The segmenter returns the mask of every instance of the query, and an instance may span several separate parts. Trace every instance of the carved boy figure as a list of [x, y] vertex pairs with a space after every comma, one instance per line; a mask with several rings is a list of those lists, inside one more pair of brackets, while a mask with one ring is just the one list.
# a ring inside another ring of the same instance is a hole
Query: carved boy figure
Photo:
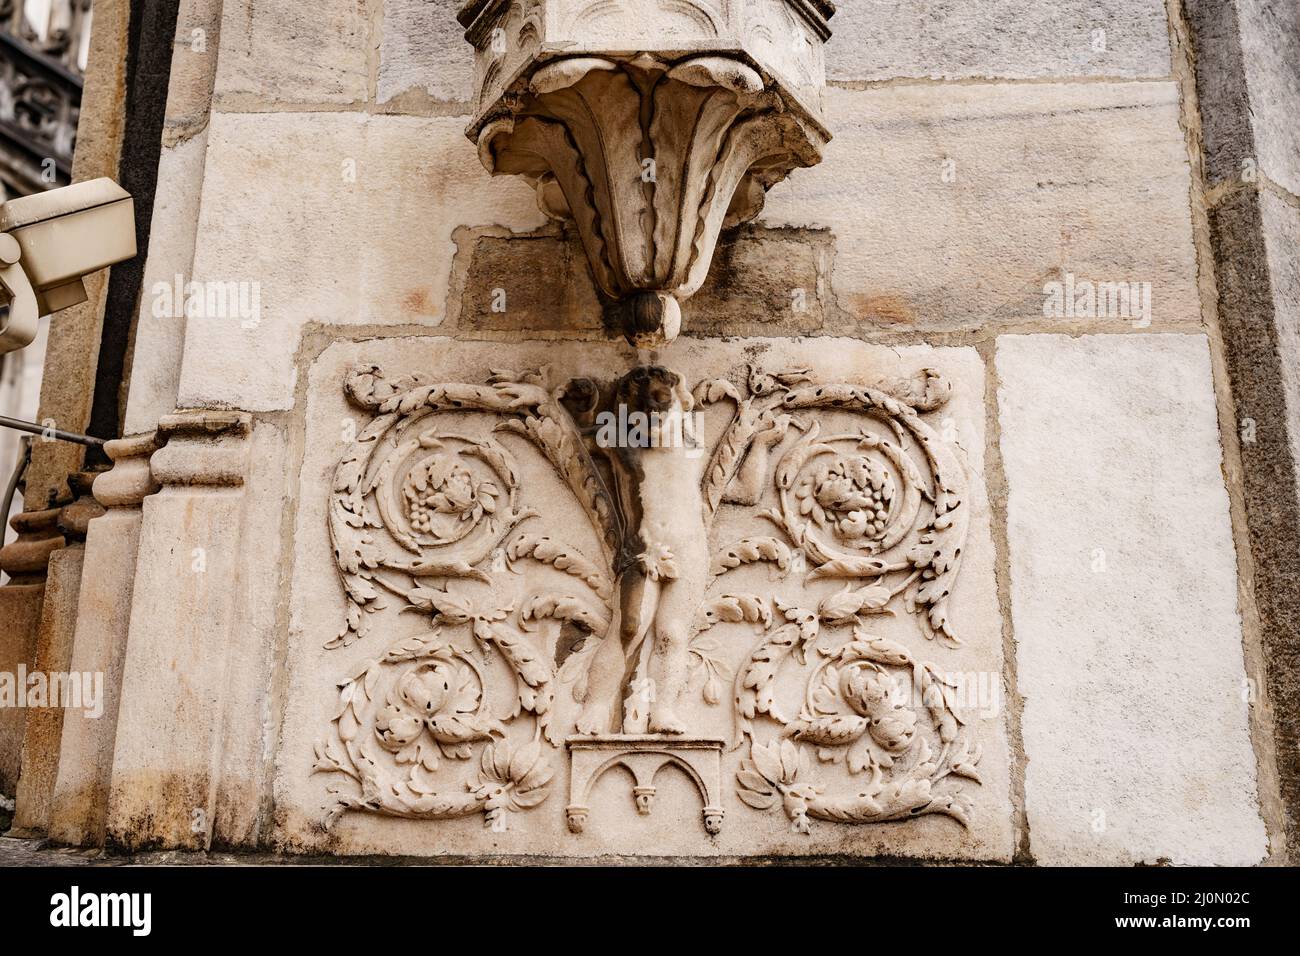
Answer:
[[[620, 527], [619, 548], [614, 560], [617, 595], [609, 632], [595, 652], [589, 671], [585, 705], [576, 723], [579, 734], [603, 734], [620, 725], [627, 690], [635, 675], [647, 635], [652, 638], [647, 684], [631, 688], [630, 704], [648, 704], [647, 727], [651, 733], [680, 734], [687, 730], [675, 709], [688, 677], [689, 641], [710, 577], [708, 537], [711, 516], [701, 486], [710, 459], [705, 453], [703, 429], [693, 413], [697, 402], [678, 374], [661, 366], [638, 366], [609, 387], [584, 378], [570, 381], [560, 399], [583, 433], [591, 438], [611, 468]], [[772, 448], [782, 440], [791, 422], [789, 416], [765, 412], [759, 419], [742, 462], [722, 491], [722, 500], [751, 505], [757, 502]], [[606, 427], [616, 421], [620, 429]]]
[[570, 382], [563, 403], [586, 432], [598, 418], [607, 424], [597, 432], [597, 447], [611, 465], [621, 526], [619, 553], [615, 556], [616, 600], [609, 631], [591, 660], [586, 703], [577, 721], [577, 734], [605, 734], [620, 723], [621, 689], [628, 686], [640, 660], [643, 641], [651, 637], [649, 684], [632, 690], [648, 697], [650, 734], [684, 734], [686, 728], [674, 710], [687, 681], [689, 632], [708, 580], [708, 536], [698, 487], [706, 460], [692, 414], [694, 402], [678, 374], [658, 365], [637, 365], [608, 390], [585, 378]]
[[604, 734], [618, 723], [618, 713], [623, 704], [619, 691], [632, 679], [647, 636], [652, 640], [648, 675], [653, 684], [631, 690], [648, 696], [648, 730], [653, 733], [683, 734], [686, 728], [674, 709], [687, 680], [689, 631], [702, 601], [709, 568], [707, 530], [699, 488], [706, 460], [692, 415], [694, 401], [678, 374], [659, 366], [638, 366], [607, 390], [588, 380], [575, 380], [566, 390], [564, 402], [581, 426], [600, 418], [631, 424], [612, 442], [603, 428], [597, 443], [612, 469], [623, 533], [616, 561], [617, 596], [610, 631], [595, 653], [588, 679], [588, 698], [576, 724], [579, 734]]

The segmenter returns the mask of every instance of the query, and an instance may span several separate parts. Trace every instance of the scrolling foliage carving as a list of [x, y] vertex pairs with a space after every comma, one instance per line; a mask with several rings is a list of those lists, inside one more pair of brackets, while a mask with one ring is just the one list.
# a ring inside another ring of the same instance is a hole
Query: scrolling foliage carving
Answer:
[[[317, 747], [317, 770], [346, 778], [330, 820], [349, 810], [436, 820], [482, 813], [492, 828], [546, 801], [569, 740], [655, 740], [664, 752], [725, 737], [734, 756], [734, 796], [755, 810], [783, 810], [800, 833], [814, 820], [878, 824], [936, 813], [969, 824], [970, 806], [959, 781], [978, 781], [979, 749], [945, 671], [872, 628], [873, 619], [909, 613], [935, 651], [961, 645], [947, 610], [970, 520], [965, 457], [924, 419], [947, 402], [951, 386], [935, 371], [869, 385], [817, 383], [809, 370], [747, 367], [738, 374], [693, 383], [661, 366], [638, 366], [615, 382], [563, 377], [549, 369], [493, 373], [481, 384], [385, 378], [377, 367], [354, 368], [345, 385], [351, 402], [370, 416], [335, 469], [329, 529], [348, 610], [330, 649], [371, 641], [387, 607], [422, 619], [423, 631], [396, 637], [342, 681], [330, 736]], [[585, 529], [552, 518], [557, 492], [586, 517]]]

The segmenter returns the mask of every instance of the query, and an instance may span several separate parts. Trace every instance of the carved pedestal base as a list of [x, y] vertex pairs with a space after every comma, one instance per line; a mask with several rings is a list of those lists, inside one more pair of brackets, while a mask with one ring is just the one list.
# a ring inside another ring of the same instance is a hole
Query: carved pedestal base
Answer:
[[655, 791], [654, 780], [660, 770], [671, 763], [679, 767], [694, 781], [704, 803], [703, 818], [705, 829], [712, 835], [720, 832], [724, 811], [721, 805], [721, 756], [724, 744], [720, 739], [679, 737], [664, 735], [611, 735], [570, 737], [566, 742], [570, 755], [570, 802], [565, 811], [570, 832], [583, 833], [589, 813], [588, 798], [596, 782], [606, 771], [618, 766], [626, 767], [636, 781], [633, 792], [639, 814], [646, 816], [652, 813]]

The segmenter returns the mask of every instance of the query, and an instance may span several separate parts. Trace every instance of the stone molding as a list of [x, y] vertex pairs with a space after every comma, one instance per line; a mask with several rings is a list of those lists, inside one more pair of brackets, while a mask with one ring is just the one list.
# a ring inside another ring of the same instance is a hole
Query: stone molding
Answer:
[[14, 579], [13, 583], [29, 583], [18, 579], [44, 578], [51, 554], [65, 546], [65, 540], [57, 525], [62, 508], [17, 513], [11, 520], [11, 527], [18, 533], [18, 537], [0, 551], [0, 568]]
[[185, 411], [161, 417], [156, 435], [167, 442], [149, 460], [154, 480], [163, 486], [183, 486], [240, 487], [244, 484], [248, 450], [246, 440], [251, 432], [252, 416], [244, 412], [210, 411]]
[[105, 509], [95, 498], [92, 493], [92, 487], [97, 479], [96, 472], [79, 472], [69, 476], [69, 486], [74, 496], [74, 500], [60, 509], [56, 525], [69, 543], [84, 541], [90, 521], [103, 514]]
[[150, 464], [151, 456], [162, 447], [156, 432], [109, 441], [105, 447], [106, 453], [113, 462], [113, 468], [95, 478], [94, 491], [95, 500], [105, 508], [138, 508], [144, 498], [158, 491], [160, 486], [153, 474]]

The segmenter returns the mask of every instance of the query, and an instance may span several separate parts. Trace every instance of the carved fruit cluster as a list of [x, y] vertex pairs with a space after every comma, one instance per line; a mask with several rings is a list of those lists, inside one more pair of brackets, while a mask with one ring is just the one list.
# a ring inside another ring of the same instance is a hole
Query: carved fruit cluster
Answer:
[[839, 694], [856, 713], [870, 720], [869, 732], [874, 741], [883, 749], [892, 755], [900, 755], [910, 748], [916, 736], [916, 713], [903, 704], [904, 696], [893, 676], [877, 665], [862, 662], [844, 668], [839, 676]]
[[476, 483], [469, 470], [449, 456], [436, 456], [412, 471], [404, 484], [403, 493], [412, 527], [418, 532], [431, 533], [435, 530], [434, 522], [439, 515], [451, 516], [461, 521], [476, 521], [486, 514], [495, 513], [501, 492], [497, 485], [489, 480]]
[[885, 533], [896, 493], [895, 479], [883, 465], [868, 458], [858, 456], [838, 458], [802, 479], [796, 490], [801, 515], [810, 516], [820, 524], [833, 526], [836, 533], [843, 539], [878, 538]]

